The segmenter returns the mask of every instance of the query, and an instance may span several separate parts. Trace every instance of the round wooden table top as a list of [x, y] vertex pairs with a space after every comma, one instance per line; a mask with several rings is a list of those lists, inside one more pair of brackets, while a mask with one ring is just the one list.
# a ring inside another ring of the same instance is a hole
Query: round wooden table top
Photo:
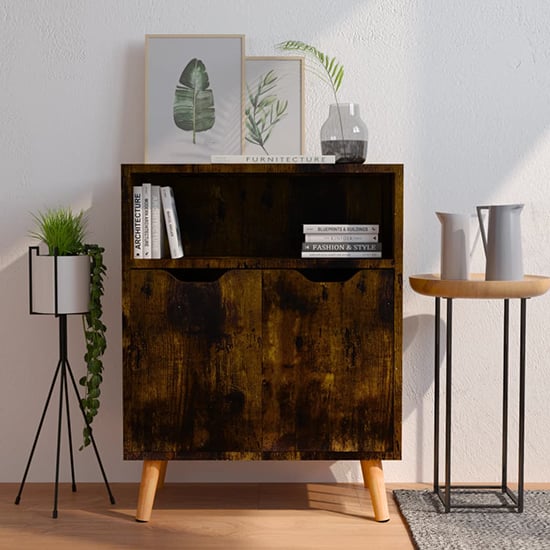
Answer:
[[550, 277], [534, 275], [525, 275], [523, 280], [511, 281], [485, 281], [485, 274], [470, 274], [470, 280], [442, 280], [438, 274], [421, 274], [408, 277], [414, 291], [427, 296], [450, 298], [495, 299], [520, 298], [529, 298], [542, 295], [550, 289]]

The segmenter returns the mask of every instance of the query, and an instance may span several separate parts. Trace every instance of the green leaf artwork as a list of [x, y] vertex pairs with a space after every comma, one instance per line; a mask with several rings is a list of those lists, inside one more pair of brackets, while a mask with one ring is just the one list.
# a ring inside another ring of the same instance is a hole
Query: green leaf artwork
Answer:
[[247, 104], [245, 110], [246, 140], [261, 147], [266, 154], [269, 154], [266, 148], [266, 143], [271, 135], [274, 126], [287, 114], [288, 100], [279, 100], [275, 94], [270, 94], [277, 86], [278, 77], [273, 70], [271, 70], [259, 78], [259, 82], [255, 90], [251, 90], [247, 83]]
[[179, 83], [176, 88], [173, 110], [174, 121], [177, 127], [185, 131], [192, 131], [192, 142], [196, 145], [196, 133], [206, 131], [212, 128], [215, 122], [215, 113], [213, 92], [210, 88], [209, 78], [204, 63], [200, 60], [193, 57], [186, 66], [180, 76]]

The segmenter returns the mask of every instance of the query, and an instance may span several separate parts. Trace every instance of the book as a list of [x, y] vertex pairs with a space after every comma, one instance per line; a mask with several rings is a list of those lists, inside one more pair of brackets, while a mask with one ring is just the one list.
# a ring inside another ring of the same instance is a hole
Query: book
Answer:
[[379, 233], [379, 224], [303, 224], [303, 232], [307, 233]]
[[134, 186], [133, 189], [133, 254], [134, 258], [139, 259], [143, 258], [142, 249], [142, 186]]
[[382, 243], [306, 243], [308, 242], [302, 244], [302, 251], [382, 251]]
[[151, 232], [151, 259], [159, 259], [164, 256], [165, 228], [163, 208], [162, 208], [160, 192], [160, 186], [156, 185], [151, 185], [151, 214], [150, 218]]
[[211, 163], [216, 164], [222, 163], [225, 164], [312, 164], [335, 164], [336, 159], [335, 155], [211, 155]]
[[382, 258], [382, 251], [302, 251], [301, 256], [303, 258]]
[[365, 243], [372, 243], [380, 241], [378, 233], [342, 233], [338, 234], [328, 233], [305, 233], [304, 238], [305, 242], [317, 243], [322, 242], [342, 242]]
[[170, 253], [172, 258], [180, 258], [184, 256], [179, 221], [174, 196], [173, 189], [168, 186], [163, 186], [161, 189], [161, 199], [164, 215], [168, 242]]
[[152, 256], [151, 239], [151, 183], [143, 183], [142, 187], [142, 257], [145, 259], [151, 259]]

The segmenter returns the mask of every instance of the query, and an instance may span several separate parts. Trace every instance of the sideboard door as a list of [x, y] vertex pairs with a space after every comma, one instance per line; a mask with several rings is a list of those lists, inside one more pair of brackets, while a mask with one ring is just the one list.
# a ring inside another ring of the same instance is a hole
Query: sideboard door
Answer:
[[262, 293], [263, 320], [263, 448], [265, 458], [301, 458], [310, 459], [367, 458], [390, 458], [399, 454], [400, 401], [394, 395], [400, 386], [394, 360], [394, 274], [392, 270], [304, 270], [264, 270]]
[[124, 453], [126, 459], [232, 458], [233, 451], [242, 459], [248, 451], [257, 459], [261, 444], [261, 272], [256, 270], [130, 270], [127, 295], [133, 298], [124, 305]]

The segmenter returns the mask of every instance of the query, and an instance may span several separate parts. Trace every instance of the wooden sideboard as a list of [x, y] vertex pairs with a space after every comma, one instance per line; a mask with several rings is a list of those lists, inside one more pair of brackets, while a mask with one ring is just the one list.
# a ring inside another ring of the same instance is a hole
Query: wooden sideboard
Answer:
[[[376, 520], [388, 520], [381, 460], [401, 458], [402, 257], [403, 190], [403, 165], [338, 165], [276, 164], [132, 165], [121, 166], [124, 454], [124, 459], [145, 461], [136, 519], [146, 522], [150, 517], [157, 485], [162, 482], [168, 460], [360, 460], [375, 506]], [[133, 187], [145, 183], [173, 187], [185, 254], [182, 259], [133, 259]], [[305, 223], [378, 224], [382, 258], [300, 258]]]

